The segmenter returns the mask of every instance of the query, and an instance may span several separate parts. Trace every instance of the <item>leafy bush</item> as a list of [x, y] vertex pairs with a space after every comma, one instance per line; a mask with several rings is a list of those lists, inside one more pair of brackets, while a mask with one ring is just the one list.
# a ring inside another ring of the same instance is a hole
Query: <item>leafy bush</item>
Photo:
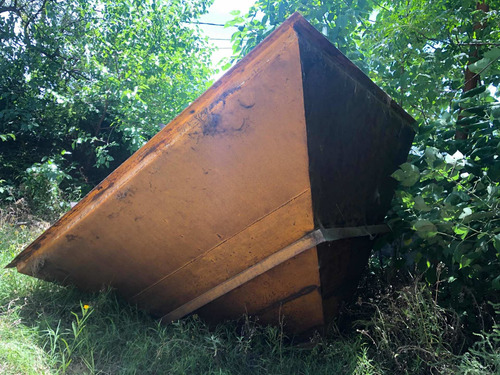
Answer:
[[[427, 281], [433, 284], [439, 282], [455, 308], [467, 315], [469, 323], [475, 319], [476, 329], [483, 328], [480, 316], [490, 311], [484, 301], [497, 301], [500, 289], [500, 163], [498, 159], [500, 113], [495, 112], [500, 105], [484, 88], [473, 94], [467, 92], [457, 101], [459, 105], [448, 119], [439, 124], [420, 127], [416, 145], [408, 163], [403, 164], [392, 176], [401, 182], [393, 206], [392, 216], [389, 222], [400, 239], [400, 253], [411, 253], [420, 273], [424, 273]], [[467, 120], [467, 139], [456, 139], [457, 117], [459, 122]], [[416, 235], [408, 234], [412, 229]]]
[[[211, 0], [136, 1], [120, 0], [76, 0], [60, 1], [26, 0], [12, 1], [0, 1], [0, 72], [0, 173], [4, 189], [14, 187], [16, 200], [21, 198], [18, 188], [24, 182], [32, 200], [39, 204], [44, 193], [49, 200], [47, 210], [52, 211], [57, 202], [56, 176], [48, 176], [61, 171], [71, 176], [72, 190], [87, 192], [161, 129], [158, 124], [166, 124], [207, 87], [211, 73], [208, 43], [198, 28], [190, 26], [206, 10]], [[43, 158], [50, 158], [57, 166], [58, 171], [53, 171]], [[38, 197], [30, 187], [41, 186], [45, 192]], [[4, 192], [0, 199], [12, 197]]]
[[[468, 352], [463, 355], [459, 369], [456, 373], [467, 375], [481, 375], [500, 374], [500, 324], [494, 324], [492, 331], [476, 334], [479, 339]], [[495, 309], [497, 317], [500, 318], [500, 305], [493, 305]]]
[[43, 163], [36, 163], [27, 169], [23, 177], [21, 188], [29, 202], [30, 207], [39, 214], [54, 217], [65, 210], [69, 208], [69, 202], [62, 192], [60, 185], [65, 180], [69, 180], [72, 178], [61, 169], [56, 162], [51, 159], [44, 158]]

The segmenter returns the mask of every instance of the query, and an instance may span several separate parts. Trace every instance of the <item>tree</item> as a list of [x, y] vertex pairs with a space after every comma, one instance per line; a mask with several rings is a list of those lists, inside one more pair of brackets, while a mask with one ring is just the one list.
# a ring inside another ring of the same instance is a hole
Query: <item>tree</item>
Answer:
[[498, 223], [500, 219], [500, 160], [498, 156], [500, 149], [500, 104], [497, 93], [500, 81], [500, 1], [450, 0], [371, 1], [367, 0], [330, 1], [312, 0], [257, 1], [245, 17], [238, 17], [231, 23], [240, 27], [233, 37], [233, 49], [237, 57], [245, 54], [293, 11], [299, 11], [345, 54], [418, 120], [417, 135], [408, 162], [392, 175], [401, 182], [388, 217], [393, 233], [385, 239], [397, 249], [394, 264], [403, 263], [403, 255], [410, 256], [429, 282], [439, 284], [442, 295], [457, 309], [472, 316], [485, 307], [484, 301], [498, 301], [500, 286], [500, 232]]
[[[209, 44], [192, 22], [207, 10], [212, 0], [121, 0], [117, 1], [105, 0], [2, 0], [0, 4], [0, 109], [0, 132], [4, 141], [0, 150], [0, 174], [7, 185], [24, 187], [31, 182], [29, 174], [48, 179], [57, 184], [70, 178], [72, 189], [79, 187], [86, 192], [160, 129], [160, 124], [168, 123], [173, 117], [206, 89], [211, 72]], [[48, 162], [52, 167], [46, 168]]]

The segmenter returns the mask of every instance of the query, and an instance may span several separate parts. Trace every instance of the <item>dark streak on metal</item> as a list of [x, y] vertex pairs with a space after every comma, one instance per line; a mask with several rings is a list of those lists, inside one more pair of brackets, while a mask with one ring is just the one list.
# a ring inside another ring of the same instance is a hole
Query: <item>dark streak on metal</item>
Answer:
[[203, 135], [207, 136], [214, 136], [224, 131], [217, 128], [220, 122], [220, 115], [215, 113], [210, 113], [210, 111], [202, 121], [202, 131]]
[[286, 297], [273, 303], [262, 309], [253, 314], [254, 315], [262, 315], [269, 311], [270, 311], [283, 305], [294, 300], [311, 293], [314, 291], [319, 289], [319, 285], [310, 285], [303, 288], [297, 292], [293, 293]]
[[[106, 189], [104, 189], [104, 187], [102, 183], [95, 188], [96, 193], [91, 197], [91, 202], [93, 202], [99, 199], [103, 194], [106, 190], [110, 189], [114, 186], [114, 182], [110, 182], [106, 187]], [[76, 207], [79, 205], [75, 206]]]
[[124, 189], [126, 190], [120, 191], [116, 194], [116, 199], [121, 200], [122, 200], [128, 197], [132, 197], [135, 193], [135, 189], [129, 188]]
[[242, 86], [238, 86], [227, 90], [214, 100], [214, 102], [210, 105], [208, 109], [211, 110], [220, 103], [222, 102], [223, 106], [225, 106], [227, 97], [240, 90]]
[[238, 102], [240, 106], [246, 109], [250, 109], [254, 107], [256, 103], [255, 102], [251, 104], [246, 104], [244, 103], [239, 99], [238, 98]]
[[79, 238], [78, 237], [77, 235], [68, 234], [65, 236], [67, 241], [70, 242], [75, 240]]

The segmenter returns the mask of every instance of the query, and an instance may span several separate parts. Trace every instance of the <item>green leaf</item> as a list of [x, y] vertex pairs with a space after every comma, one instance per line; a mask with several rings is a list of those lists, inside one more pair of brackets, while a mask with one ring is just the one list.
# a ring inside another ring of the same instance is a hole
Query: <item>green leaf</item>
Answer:
[[416, 195], [415, 200], [414, 208], [420, 211], [426, 212], [431, 211], [431, 207], [428, 206], [422, 196], [417, 196]]
[[420, 172], [418, 168], [414, 165], [409, 163], [405, 163], [400, 166], [400, 168], [391, 175], [394, 179], [398, 180], [402, 185], [407, 187], [412, 186], [419, 181], [420, 177]]
[[492, 60], [500, 59], [500, 47], [496, 47], [484, 53], [484, 57], [488, 58]]
[[459, 219], [463, 219], [472, 214], [473, 212], [471, 208], [470, 207], [467, 207], [463, 208], [462, 212], [459, 217]]
[[9, 138], [14, 139], [12, 140], [16, 140], [16, 138], [14, 134], [10, 133], [6, 134], [0, 134], [0, 140], [5, 141], [9, 140]]
[[496, 119], [500, 118], [500, 106], [496, 106], [492, 108], [491, 113], [492, 117], [496, 118]]
[[426, 219], [420, 219], [415, 222], [414, 221], [413, 228], [421, 238], [430, 238], [436, 236], [437, 232], [437, 228], [435, 224], [434, 224], [430, 221]]
[[496, 75], [499, 69], [494, 69], [494, 65], [500, 58], [500, 48], [493, 48], [485, 53], [483, 58], [478, 61], [474, 63], [469, 65], [469, 69], [474, 73], [481, 74], [483, 75], [487, 73], [491, 70]]
[[473, 258], [466, 255], [463, 255], [460, 260], [459, 267], [459, 269], [462, 269], [467, 267], [471, 265], [474, 260]]
[[479, 86], [471, 90], [469, 90], [465, 92], [461, 95], [461, 98], [469, 98], [480, 94], [486, 91], [486, 85], [481, 85], [483, 86]]
[[338, 16], [335, 23], [336, 23], [337, 27], [342, 29], [346, 27], [348, 22], [348, 20], [346, 16], [345, 15], [341, 15], [339, 16]]
[[432, 167], [437, 159], [441, 159], [442, 158], [440, 153], [438, 149], [434, 147], [427, 147], [425, 150], [425, 155], [426, 161], [430, 167]]
[[497, 276], [496, 278], [492, 280], [492, 285], [493, 289], [498, 290], [500, 290], [500, 276]]
[[464, 240], [469, 232], [469, 229], [463, 226], [458, 226], [453, 229], [455, 234], [459, 236], [462, 240]]
[[470, 70], [474, 73], [478, 74], [487, 72], [488, 69], [492, 62], [493, 61], [489, 58], [484, 58], [479, 60], [474, 63], [469, 65], [469, 70]]
[[493, 238], [493, 244], [495, 249], [500, 252], [500, 234], [496, 234]]

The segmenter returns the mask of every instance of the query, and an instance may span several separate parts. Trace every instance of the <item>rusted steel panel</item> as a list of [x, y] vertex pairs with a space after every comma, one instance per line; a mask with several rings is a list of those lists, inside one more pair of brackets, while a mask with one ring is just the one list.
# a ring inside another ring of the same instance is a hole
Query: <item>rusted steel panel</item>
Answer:
[[[200, 258], [195, 258], [189, 263], [178, 269], [173, 273], [167, 275], [155, 284], [133, 297], [133, 301], [142, 306], [146, 306], [157, 315], [162, 316], [199, 295], [213, 288], [290, 244], [290, 237], [298, 239], [304, 235], [303, 228], [312, 223], [312, 216], [306, 213], [311, 210], [310, 191], [308, 190], [287, 204], [242, 231], [233, 237], [208, 250]], [[277, 230], [277, 225], [282, 226], [282, 230]], [[319, 273], [316, 266], [315, 273]]]
[[322, 300], [320, 292], [320, 282], [318, 272], [318, 260], [315, 246], [309, 250], [287, 261], [200, 309], [197, 313], [208, 321], [216, 322], [220, 319], [227, 319], [240, 316], [242, 311], [252, 316], [258, 316], [260, 322], [270, 324], [277, 323], [280, 316], [284, 317], [284, 323], [287, 328], [296, 332], [300, 332], [323, 325], [323, 319]]
[[[405, 160], [413, 135], [409, 125], [413, 120], [300, 16], [295, 14], [142, 148], [131, 157], [53, 226], [23, 251], [10, 265], [27, 274], [89, 289], [110, 285], [132, 301], [156, 315], [176, 318], [194, 311], [210, 320], [237, 317], [244, 313], [256, 314], [265, 323], [277, 322], [283, 314], [289, 331], [299, 332], [321, 325], [336, 312], [339, 303], [352, 289], [369, 252], [372, 241], [366, 238], [322, 244], [318, 240], [290, 259], [276, 254], [294, 254], [281, 251], [308, 238], [319, 229], [338, 227], [362, 227], [382, 222], [395, 186], [389, 175]], [[265, 266], [273, 268], [263, 273], [258, 270]]]

